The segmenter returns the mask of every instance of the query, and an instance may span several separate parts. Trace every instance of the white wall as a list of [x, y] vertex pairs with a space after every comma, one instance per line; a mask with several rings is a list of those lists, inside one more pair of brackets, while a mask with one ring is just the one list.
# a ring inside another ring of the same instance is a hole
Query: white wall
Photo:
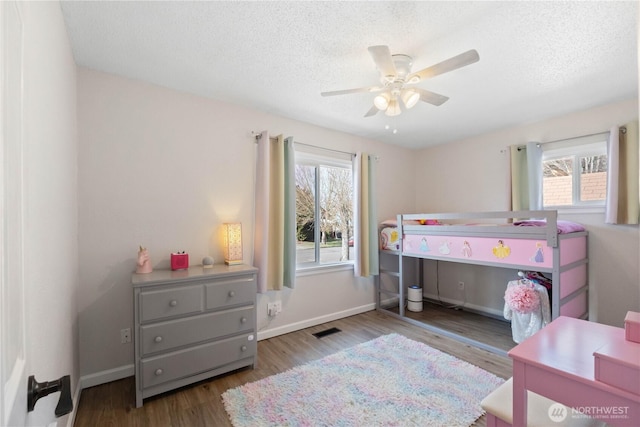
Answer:
[[[77, 336], [78, 242], [76, 80], [76, 70], [59, 4], [55, 2], [23, 2], [25, 47], [24, 54], [24, 140], [25, 194], [25, 256], [26, 264], [25, 275], [27, 307], [27, 330], [30, 371], [38, 381], [52, 381], [70, 373], [75, 406], [79, 403], [75, 394], [79, 369]], [[27, 417], [28, 425], [45, 425], [56, 420], [63, 426], [66, 417], [55, 420], [54, 409], [58, 402], [59, 392], [38, 400], [36, 410]]]
[[[536, 123], [522, 125], [453, 143], [424, 149], [418, 153], [415, 181], [422, 183], [416, 190], [416, 207], [418, 212], [465, 212], [510, 210], [509, 163], [509, 146], [534, 141], [542, 142], [606, 131], [614, 125], [621, 125], [638, 117], [638, 99], [624, 101]], [[575, 215], [561, 214], [561, 218], [581, 222], [587, 226], [589, 233], [590, 319], [601, 323], [622, 326], [627, 310], [640, 311], [640, 247], [638, 226], [613, 226], [604, 224], [604, 213]], [[457, 282], [462, 279], [467, 284], [467, 302], [501, 311], [503, 304], [501, 291], [509, 274], [513, 278], [513, 272], [441, 263], [440, 274], [440, 287], [447, 298], [458, 299]], [[435, 278], [428, 278], [424, 293], [434, 293]]]
[[[263, 130], [294, 136], [296, 141], [350, 152], [365, 151], [378, 155], [380, 218], [414, 210], [413, 159], [414, 152], [264, 113], [86, 69], [80, 68], [78, 73], [80, 269], [79, 311], [80, 319], [80, 371], [92, 383], [132, 374], [133, 344], [120, 345], [120, 328], [133, 327], [133, 309], [130, 276], [134, 269], [138, 245], [148, 246], [154, 268], [168, 268], [169, 253], [179, 250], [188, 251], [192, 264], [198, 264], [205, 255], [212, 255], [218, 263], [223, 260], [218, 235], [222, 222], [239, 221], [243, 224], [244, 258], [247, 263], [251, 260], [253, 236], [254, 141], [250, 132]], [[258, 297], [258, 324], [261, 336], [268, 336], [374, 307], [372, 279], [355, 279], [349, 270], [330, 273], [300, 277], [295, 290], [267, 293]], [[267, 300], [283, 299], [283, 313], [270, 322], [266, 313]]]
[[[637, 102], [633, 100], [529, 125], [524, 125], [450, 144], [414, 152], [272, 115], [91, 70], [78, 69], [80, 287], [79, 294], [80, 373], [91, 385], [133, 373], [133, 345], [120, 343], [120, 329], [133, 326], [132, 288], [129, 282], [139, 244], [149, 247], [154, 268], [167, 268], [170, 251], [187, 250], [194, 265], [208, 254], [220, 262], [222, 255], [217, 236], [222, 222], [239, 221], [243, 223], [245, 261], [251, 261], [253, 230], [253, 178], [255, 145], [250, 132], [267, 129], [273, 134], [293, 135], [297, 141], [345, 151], [367, 151], [378, 155], [378, 218], [387, 219], [401, 212], [509, 210], [508, 146], [534, 140], [548, 140], [596, 132], [638, 116]], [[258, 296], [258, 327], [263, 338], [372, 308], [374, 301], [372, 280], [353, 278], [349, 270], [299, 277], [296, 289], [270, 293]], [[639, 310], [638, 283], [638, 228], [605, 226], [599, 213], [575, 218], [590, 228], [591, 319], [619, 326], [628, 309]], [[470, 303], [501, 310], [503, 302], [478, 284], [490, 282], [504, 287], [506, 272], [456, 267], [441, 269], [441, 286], [463, 280], [467, 283], [467, 296]], [[266, 315], [266, 301], [282, 299], [284, 312], [273, 320]], [[612, 248], [619, 252], [614, 258]]]

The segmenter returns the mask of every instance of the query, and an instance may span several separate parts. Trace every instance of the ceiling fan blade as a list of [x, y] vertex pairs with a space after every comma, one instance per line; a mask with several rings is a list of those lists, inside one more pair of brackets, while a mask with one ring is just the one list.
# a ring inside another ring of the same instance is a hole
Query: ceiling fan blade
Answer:
[[377, 67], [383, 77], [390, 76], [396, 76], [397, 72], [388, 46], [382, 45], [372, 46], [368, 48], [369, 52]]
[[363, 116], [366, 117], [370, 117], [375, 115], [380, 111], [375, 105]]
[[426, 68], [408, 76], [407, 81], [411, 81], [412, 78], [417, 77], [422, 80], [466, 66], [479, 61], [479, 56], [476, 50], [470, 50], [448, 59], [437, 64]]
[[342, 90], [335, 91], [321, 92], [321, 96], [331, 96], [348, 94], [357, 93], [371, 93], [379, 91], [383, 89], [383, 88], [375, 86], [369, 86], [371, 87], [366, 87], [350, 89]]
[[449, 99], [448, 97], [429, 91], [419, 88], [411, 88], [420, 94], [420, 100], [431, 104], [437, 106], [441, 105]]

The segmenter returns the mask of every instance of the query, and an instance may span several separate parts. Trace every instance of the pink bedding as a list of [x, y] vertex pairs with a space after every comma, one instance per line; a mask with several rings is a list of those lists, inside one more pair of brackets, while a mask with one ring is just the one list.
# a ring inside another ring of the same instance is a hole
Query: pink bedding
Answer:
[[[557, 220], [558, 234], [566, 234], [576, 232], [585, 231], [585, 227], [583, 225], [573, 222], [565, 220]], [[514, 226], [536, 226], [543, 227], [547, 225], [546, 221], [542, 220], [524, 220], [514, 222]]]

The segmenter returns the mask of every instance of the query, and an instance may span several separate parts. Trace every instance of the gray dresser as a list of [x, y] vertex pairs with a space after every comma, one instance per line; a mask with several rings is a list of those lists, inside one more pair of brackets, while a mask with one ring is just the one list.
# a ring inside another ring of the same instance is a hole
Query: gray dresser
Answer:
[[141, 407], [145, 398], [243, 367], [256, 365], [257, 359], [256, 320], [256, 268], [244, 265], [230, 266], [214, 264], [213, 268], [192, 267], [186, 270], [157, 270], [147, 274], [133, 274], [132, 280], [134, 294], [136, 407]]

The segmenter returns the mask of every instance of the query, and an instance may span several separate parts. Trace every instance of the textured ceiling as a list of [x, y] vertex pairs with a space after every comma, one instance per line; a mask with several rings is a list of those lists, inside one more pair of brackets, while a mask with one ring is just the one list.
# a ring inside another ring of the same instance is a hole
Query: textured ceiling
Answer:
[[[638, 2], [551, 1], [467, 2], [447, 1], [397, 2], [393, 1], [359, 2], [239, 2], [160, 2], [150, 1], [126, 2], [61, 2], [76, 64], [252, 108], [389, 143], [417, 148], [449, 142], [519, 124], [531, 122], [638, 96]], [[438, 107], [423, 102], [393, 119], [381, 113], [369, 118], [362, 117], [372, 106], [373, 94], [363, 93], [321, 98], [320, 92], [377, 85], [380, 77], [366, 48], [373, 45], [388, 45], [392, 53], [412, 55], [414, 72], [471, 49], [478, 50], [480, 62], [419, 82], [419, 87], [448, 96], [450, 100]], [[398, 129], [397, 135], [384, 128], [387, 124]]]

